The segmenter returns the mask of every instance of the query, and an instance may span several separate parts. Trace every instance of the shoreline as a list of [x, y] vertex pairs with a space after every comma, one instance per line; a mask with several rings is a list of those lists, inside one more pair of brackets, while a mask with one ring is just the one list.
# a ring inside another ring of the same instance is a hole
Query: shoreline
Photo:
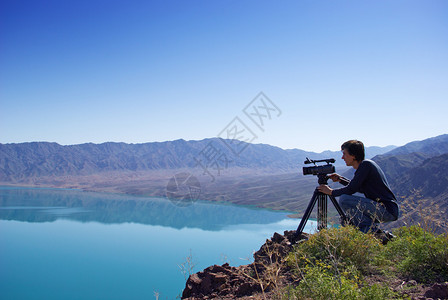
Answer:
[[[198, 195], [194, 195], [194, 199], [198, 199], [218, 203], [228, 203], [251, 207], [287, 212], [291, 214], [304, 211], [316, 185], [314, 177], [301, 176], [295, 173], [271, 174], [243, 174], [239, 173], [227, 174], [212, 181], [207, 177], [198, 174], [194, 174], [198, 180]], [[149, 197], [167, 197], [167, 187], [174, 174], [178, 174], [187, 170], [165, 170], [161, 172], [125, 173], [113, 172], [85, 175], [47, 176], [33, 177], [11, 181], [0, 181], [0, 185], [18, 187], [71, 189], [94, 192]], [[178, 186], [179, 193], [185, 193], [187, 186]]]
[[[117, 191], [110, 191], [98, 189], [98, 190], [85, 189], [77, 187], [60, 187], [48, 185], [38, 185], [26, 184], [8, 183], [0, 182], [0, 188], [33, 189], [71, 191], [104, 194], [122, 196], [130, 196], [142, 199], [159, 198], [170, 200], [167, 196], [154, 196], [142, 195], [136, 194], [124, 193]], [[278, 212], [287, 213], [286, 217], [293, 219], [300, 219], [298, 212], [289, 211], [282, 209], [278, 209], [263, 207], [256, 206], [248, 204], [238, 204], [227, 201], [219, 201], [204, 199], [198, 199], [193, 202], [208, 203], [222, 205], [231, 205], [241, 207], [245, 207], [251, 209], [257, 209], [270, 211], [274, 212]]]

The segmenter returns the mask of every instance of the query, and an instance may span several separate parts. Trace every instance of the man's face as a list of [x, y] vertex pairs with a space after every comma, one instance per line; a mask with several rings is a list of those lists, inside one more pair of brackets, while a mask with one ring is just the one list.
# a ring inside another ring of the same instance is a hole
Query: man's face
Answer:
[[353, 166], [353, 163], [356, 162], [355, 156], [349, 154], [347, 150], [348, 149], [343, 149], [342, 152], [342, 158], [345, 162], [347, 166]]

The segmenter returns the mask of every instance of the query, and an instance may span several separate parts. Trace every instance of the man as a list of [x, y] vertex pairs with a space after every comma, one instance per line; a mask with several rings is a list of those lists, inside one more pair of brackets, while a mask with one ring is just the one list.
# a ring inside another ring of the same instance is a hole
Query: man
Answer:
[[[340, 196], [339, 201], [341, 208], [345, 211], [350, 223], [358, 227], [361, 231], [365, 233], [369, 231], [378, 232], [377, 223], [394, 221], [398, 219], [399, 209], [396, 199], [388, 184], [384, 174], [380, 167], [372, 160], [365, 159], [364, 145], [361, 141], [351, 140], [342, 144], [341, 149], [343, 154], [342, 158], [345, 162], [347, 166], [351, 166], [356, 169], [354, 177], [351, 181], [337, 174], [330, 174], [329, 177], [335, 182], [339, 182], [346, 187], [338, 189], [333, 189], [326, 185], [319, 185], [318, 190], [323, 193], [337, 197]], [[364, 193], [365, 197], [353, 196], [356, 192]]]

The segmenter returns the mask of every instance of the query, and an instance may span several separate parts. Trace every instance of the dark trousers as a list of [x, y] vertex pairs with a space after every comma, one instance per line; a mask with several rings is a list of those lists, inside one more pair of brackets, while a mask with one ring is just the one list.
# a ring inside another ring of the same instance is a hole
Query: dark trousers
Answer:
[[396, 220], [394, 216], [386, 210], [385, 206], [381, 203], [364, 197], [342, 194], [339, 199], [339, 203], [341, 207], [345, 212], [349, 220], [349, 222], [359, 228], [361, 232], [367, 233], [369, 230], [374, 232], [378, 229], [377, 224], [381, 222], [388, 222]]

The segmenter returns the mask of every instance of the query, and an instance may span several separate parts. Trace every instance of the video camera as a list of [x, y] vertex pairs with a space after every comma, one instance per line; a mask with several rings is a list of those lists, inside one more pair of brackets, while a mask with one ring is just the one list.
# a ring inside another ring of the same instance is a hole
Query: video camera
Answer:
[[[313, 163], [314, 165], [315, 166], [307, 167], [303, 167], [303, 175], [319, 175], [321, 176], [336, 172], [335, 171], [335, 167], [330, 163], [335, 163], [335, 159], [332, 158], [330, 159], [314, 160], [310, 160], [307, 156], [305, 163], [304, 161], [304, 164], [309, 164]], [[326, 165], [317, 165], [317, 163], [321, 163], [319, 162], [326, 162]]]
[[[297, 237], [301, 235], [316, 203], [318, 203], [317, 216], [318, 226], [317, 226], [319, 230], [327, 228], [327, 202], [329, 198], [335, 207], [341, 217], [342, 222], [346, 222], [348, 221], [347, 217], [335, 198], [334, 196], [325, 194], [318, 189], [320, 188], [316, 188], [310, 202], [298, 227], [295, 236]], [[319, 185], [326, 184], [329, 178], [328, 174], [335, 173], [335, 167], [331, 164], [335, 162], [334, 158], [329, 159], [315, 160], [311, 160], [307, 157], [304, 164], [314, 164], [314, 166], [308, 167], [303, 167], [303, 175], [317, 175]], [[320, 163], [325, 161], [326, 165], [317, 165], [317, 163]]]

